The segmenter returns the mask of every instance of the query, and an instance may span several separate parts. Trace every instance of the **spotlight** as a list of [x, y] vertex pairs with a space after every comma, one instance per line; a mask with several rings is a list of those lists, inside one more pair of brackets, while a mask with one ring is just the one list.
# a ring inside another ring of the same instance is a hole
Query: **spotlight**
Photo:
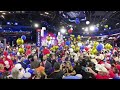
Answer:
[[86, 21], [87, 26], [89, 24], [91, 23], [88, 21]]
[[18, 25], [18, 23], [15, 23], [15, 25]]
[[86, 28], [81, 28], [84, 30]]
[[2, 13], [4, 15], [7, 13]]
[[86, 27], [85, 29], [86, 33], [88, 31], [88, 27]]
[[34, 26], [36, 28], [40, 27], [39, 26], [39, 24], [35, 23]]
[[111, 27], [108, 28], [111, 29]]
[[10, 22], [7, 22], [8, 25], [10, 25]]
[[106, 29], [107, 28], [104, 28], [104, 32]]
[[90, 26], [90, 30], [93, 31], [95, 30], [95, 26]]
[[45, 12], [45, 14], [50, 14], [47, 12]]
[[64, 28], [63, 28], [60, 30], [62, 34], [65, 34], [66, 33], [66, 29]]

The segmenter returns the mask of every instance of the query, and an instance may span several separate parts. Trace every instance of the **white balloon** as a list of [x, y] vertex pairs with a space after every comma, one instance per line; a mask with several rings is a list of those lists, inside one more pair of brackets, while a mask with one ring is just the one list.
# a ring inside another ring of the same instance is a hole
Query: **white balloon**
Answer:
[[24, 45], [22, 45], [22, 48], [24, 48]]
[[21, 53], [17, 52], [17, 56], [20, 56], [20, 54]]
[[26, 72], [29, 72], [27, 71], [31, 68], [26, 68]]
[[12, 58], [8, 55], [7, 58], [10, 59]]
[[79, 41], [78, 46], [82, 46], [82, 42], [81, 44]]
[[71, 48], [68, 50], [71, 52], [73, 52], [73, 49]]

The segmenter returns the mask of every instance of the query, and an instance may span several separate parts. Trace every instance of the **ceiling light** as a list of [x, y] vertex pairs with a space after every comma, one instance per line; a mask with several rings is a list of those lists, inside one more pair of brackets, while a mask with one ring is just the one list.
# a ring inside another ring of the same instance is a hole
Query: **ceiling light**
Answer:
[[64, 28], [63, 28], [59, 31], [63, 34], [67, 33], [66, 32], [66, 29]]
[[90, 26], [90, 30], [93, 31], [95, 30], [95, 26]]
[[88, 21], [86, 21], [87, 26], [89, 24], [91, 23]]
[[2, 13], [4, 15], [7, 13]]
[[86, 28], [81, 28], [84, 30]]
[[34, 27], [38, 28], [39, 26], [40, 25], [36, 23], [35, 22]]
[[47, 12], [45, 12], [45, 14], [50, 14]]

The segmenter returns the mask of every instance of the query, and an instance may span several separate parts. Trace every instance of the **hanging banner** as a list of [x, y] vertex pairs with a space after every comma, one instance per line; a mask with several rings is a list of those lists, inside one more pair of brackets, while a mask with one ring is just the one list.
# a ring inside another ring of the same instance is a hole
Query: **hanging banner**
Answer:
[[40, 47], [41, 42], [40, 38], [41, 40], [41, 33], [40, 35], [41, 30], [39, 29], [37, 29], [37, 46]]

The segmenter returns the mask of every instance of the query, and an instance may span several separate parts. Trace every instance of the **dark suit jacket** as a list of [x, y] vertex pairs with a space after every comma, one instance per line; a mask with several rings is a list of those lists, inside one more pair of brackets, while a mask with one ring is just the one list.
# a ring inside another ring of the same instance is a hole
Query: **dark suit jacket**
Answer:
[[51, 74], [52, 66], [52, 64], [48, 61], [46, 61], [45, 66], [45, 71], [47, 75]]

